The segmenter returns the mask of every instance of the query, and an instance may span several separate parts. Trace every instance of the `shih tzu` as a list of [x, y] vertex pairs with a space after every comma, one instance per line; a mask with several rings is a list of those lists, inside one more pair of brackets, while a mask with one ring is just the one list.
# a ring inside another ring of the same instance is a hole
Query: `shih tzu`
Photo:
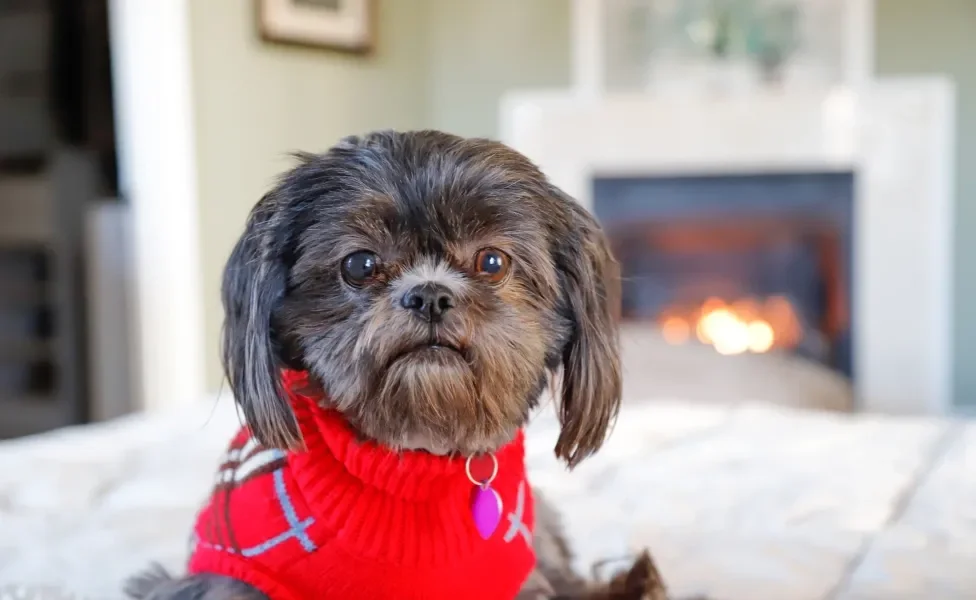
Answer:
[[574, 573], [556, 513], [530, 487], [525, 473], [522, 429], [546, 389], [553, 389], [561, 428], [554, 453], [571, 468], [600, 448], [621, 402], [621, 379], [616, 322], [619, 305], [619, 271], [600, 227], [585, 209], [552, 185], [527, 158], [499, 143], [422, 130], [408, 133], [382, 132], [347, 138], [321, 155], [306, 154], [254, 208], [224, 271], [222, 295], [226, 318], [222, 362], [246, 423], [223, 459], [213, 493], [195, 525], [188, 575], [177, 579], [155, 570], [128, 583], [130, 597], [157, 600], [449, 599], [572, 598], [664, 599], [664, 587], [646, 553], [610, 581], [590, 582]]

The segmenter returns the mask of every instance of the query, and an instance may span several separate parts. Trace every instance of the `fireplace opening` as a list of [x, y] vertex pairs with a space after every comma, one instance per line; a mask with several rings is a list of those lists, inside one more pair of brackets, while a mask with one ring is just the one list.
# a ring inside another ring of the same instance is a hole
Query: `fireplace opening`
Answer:
[[853, 377], [851, 358], [851, 254], [853, 175], [846, 173], [600, 178], [594, 184], [594, 211], [605, 227], [623, 271], [623, 321], [657, 328], [664, 341], [671, 345], [698, 344], [708, 346], [720, 355], [761, 354], [784, 352], [802, 356]]

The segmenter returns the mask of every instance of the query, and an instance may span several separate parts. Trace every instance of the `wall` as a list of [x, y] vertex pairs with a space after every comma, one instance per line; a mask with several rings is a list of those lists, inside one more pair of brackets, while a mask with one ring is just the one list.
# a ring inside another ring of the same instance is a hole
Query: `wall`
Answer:
[[971, 408], [976, 407], [976, 312], [976, 238], [971, 233], [976, 230], [976, 73], [972, 60], [976, 53], [976, 2], [968, 0], [877, 0], [876, 43], [877, 71], [879, 75], [901, 75], [944, 73], [955, 79], [957, 87], [958, 124], [957, 137], [957, 200], [955, 220], [954, 364], [955, 398], [958, 405]]
[[193, 402], [206, 393], [205, 323], [203, 318], [199, 212], [196, 154], [196, 130], [194, 125], [189, 24], [189, 0], [110, 0], [109, 10], [112, 53], [113, 98], [118, 155], [119, 193], [130, 209], [132, 250], [131, 271], [132, 364], [138, 405], [152, 411]]
[[256, 33], [252, 0], [204, 0], [190, 2], [190, 19], [199, 201], [207, 368], [207, 386], [215, 391], [220, 386], [221, 375], [217, 359], [220, 326], [222, 318], [218, 292], [222, 267], [244, 224], [248, 211], [288, 163], [285, 153], [295, 150], [324, 150], [345, 134], [380, 128], [418, 128], [424, 125], [426, 112], [426, 3], [398, 0], [381, 2], [376, 51], [369, 57], [263, 43]]
[[429, 126], [467, 136], [497, 137], [499, 103], [502, 93], [513, 88], [567, 87], [570, 83], [570, 0], [429, 0], [429, 45], [428, 52]]

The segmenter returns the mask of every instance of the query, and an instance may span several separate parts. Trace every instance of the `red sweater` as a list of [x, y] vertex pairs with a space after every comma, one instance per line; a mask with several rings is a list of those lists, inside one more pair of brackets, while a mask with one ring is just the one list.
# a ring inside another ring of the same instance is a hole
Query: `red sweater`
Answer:
[[[415, 451], [397, 453], [371, 442], [360, 442], [337, 413], [319, 408], [315, 399], [292, 392], [292, 401], [307, 449], [289, 453], [261, 447], [245, 429], [238, 433], [222, 463], [213, 494], [198, 517], [188, 571], [223, 574], [247, 582], [275, 600], [379, 600], [390, 598], [405, 600], [511, 600], [536, 564], [531, 542], [534, 523], [533, 499], [524, 468], [523, 434], [497, 452], [498, 472], [491, 485], [502, 500], [501, 521], [487, 540], [478, 533], [472, 515], [472, 496], [477, 489], [465, 475], [465, 460]], [[303, 378], [290, 374], [285, 378], [291, 389]]]

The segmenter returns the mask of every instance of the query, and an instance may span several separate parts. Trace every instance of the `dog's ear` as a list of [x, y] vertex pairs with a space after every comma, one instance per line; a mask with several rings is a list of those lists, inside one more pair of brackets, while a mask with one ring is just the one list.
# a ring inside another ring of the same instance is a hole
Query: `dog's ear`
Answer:
[[552, 188], [551, 193], [559, 204], [564, 218], [557, 228], [560, 235], [554, 255], [561, 282], [564, 307], [572, 324], [572, 332], [562, 354], [562, 387], [558, 407], [561, 430], [555, 450], [557, 456], [573, 467], [600, 448], [619, 409], [622, 390], [618, 330], [621, 290], [619, 265], [614, 258], [602, 229], [589, 212], [562, 191]]
[[282, 366], [272, 328], [274, 312], [284, 295], [287, 287], [288, 269], [284, 254], [289, 242], [286, 220], [282, 217], [283, 208], [276, 194], [272, 192], [263, 197], [251, 212], [244, 232], [234, 248], [224, 270], [222, 285], [222, 300], [225, 314], [221, 352], [224, 371], [232, 391], [254, 436], [265, 446], [290, 450], [300, 444], [300, 433], [281, 379]]

